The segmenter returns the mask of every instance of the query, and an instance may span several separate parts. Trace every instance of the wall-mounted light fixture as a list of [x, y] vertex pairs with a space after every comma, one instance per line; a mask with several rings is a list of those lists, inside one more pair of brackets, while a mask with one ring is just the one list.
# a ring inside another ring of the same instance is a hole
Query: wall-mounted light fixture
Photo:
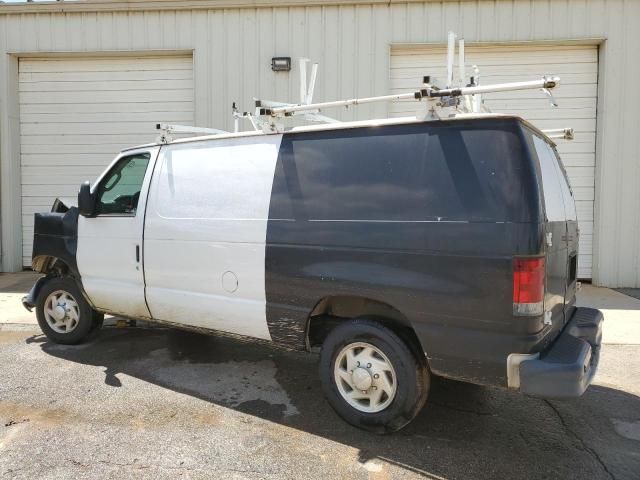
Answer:
[[273, 71], [291, 71], [291, 57], [273, 57], [271, 67]]

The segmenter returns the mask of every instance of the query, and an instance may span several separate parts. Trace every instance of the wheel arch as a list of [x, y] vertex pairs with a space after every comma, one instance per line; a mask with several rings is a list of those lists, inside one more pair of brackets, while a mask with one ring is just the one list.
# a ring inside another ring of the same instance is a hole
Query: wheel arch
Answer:
[[22, 305], [30, 312], [36, 305], [37, 298], [42, 287], [50, 280], [57, 277], [63, 277], [68, 276], [74, 279], [78, 285], [79, 283], [74, 277], [72, 268], [63, 260], [53, 255], [37, 255], [33, 257], [32, 264], [32, 270], [45, 275], [37, 279], [37, 280], [27, 295], [22, 298]]
[[308, 316], [305, 337], [306, 344], [308, 349], [321, 346], [330, 331], [338, 325], [355, 318], [365, 317], [379, 322], [388, 327], [405, 341], [419, 358], [424, 357], [426, 362], [425, 347], [421, 343], [408, 317], [394, 306], [386, 302], [365, 296], [349, 295], [334, 295], [324, 297], [318, 301]]
[[62, 259], [54, 255], [41, 254], [43, 255], [36, 255], [32, 260], [32, 269], [37, 272], [47, 274], [68, 275], [73, 273], [72, 267]]

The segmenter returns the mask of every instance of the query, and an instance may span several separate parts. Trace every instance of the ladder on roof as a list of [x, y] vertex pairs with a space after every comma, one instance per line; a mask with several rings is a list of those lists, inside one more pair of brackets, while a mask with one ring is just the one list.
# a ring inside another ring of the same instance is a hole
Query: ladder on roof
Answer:
[[[479, 68], [473, 64], [474, 75], [469, 78], [469, 83], [464, 85], [466, 77], [465, 66], [464, 39], [458, 40], [458, 78], [454, 79], [454, 67], [456, 44], [456, 35], [449, 31], [447, 54], [447, 82], [443, 89], [433, 85], [430, 76], [423, 77], [422, 88], [416, 91], [397, 94], [312, 103], [318, 68], [317, 62], [312, 64], [310, 79], [307, 84], [307, 66], [309, 59], [303, 58], [299, 59], [300, 71], [300, 100], [297, 104], [255, 99], [255, 111], [241, 113], [234, 102], [232, 106], [232, 115], [234, 119], [234, 132], [239, 132], [239, 120], [248, 120], [254, 130], [268, 133], [285, 132], [286, 128], [282, 121], [288, 117], [301, 116], [306, 122], [339, 123], [339, 120], [324, 115], [320, 112], [325, 108], [346, 107], [371, 103], [410, 100], [424, 102], [425, 108], [417, 117], [424, 120], [434, 120], [466, 114], [480, 114], [489, 112], [482, 95], [489, 93], [536, 89], [543, 92], [554, 107], [558, 106], [551, 92], [561, 82], [558, 76], [546, 76], [536, 80], [495, 84], [480, 85]], [[190, 133], [214, 135], [232, 133], [223, 130], [208, 128], [166, 124], [157, 124], [156, 128], [162, 132], [157, 140], [161, 143], [171, 142], [171, 133]], [[572, 140], [574, 136], [572, 128], [542, 130], [550, 138]]]

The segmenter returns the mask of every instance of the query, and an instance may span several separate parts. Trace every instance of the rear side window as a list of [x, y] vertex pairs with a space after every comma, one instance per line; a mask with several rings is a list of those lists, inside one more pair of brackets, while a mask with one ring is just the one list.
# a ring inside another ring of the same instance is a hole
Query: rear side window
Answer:
[[439, 122], [437, 123], [365, 128], [285, 135], [282, 145], [271, 198], [271, 218], [302, 218], [310, 220], [365, 221], [489, 221], [499, 220], [528, 221], [528, 209], [524, 208], [528, 190], [521, 180], [527, 167], [521, 139], [516, 130], [504, 122], [483, 127], [471, 124]]
[[566, 173], [556, 152], [548, 142], [533, 133], [533, 142], [540, 166], [544, 200], [546, 215], [548, 221], [563, 221], [567, 219], [572, 220], [577, 220], [575, 204], [573, 196]]

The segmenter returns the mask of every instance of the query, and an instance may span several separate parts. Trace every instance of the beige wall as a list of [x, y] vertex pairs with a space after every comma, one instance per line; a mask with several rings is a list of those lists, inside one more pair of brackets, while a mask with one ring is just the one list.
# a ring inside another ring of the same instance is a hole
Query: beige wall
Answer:
[[[286, 6], [285, 0], [274, 0], [273, 8], [264, 0], [261, 8], [250, 7], [245, 0], [237, 0], [241, 8], [232, 8], [234, 0], [226, 0], [224, 9], [211, 7], [221, 2], [106, 2], [0, 7], [0, 157], [3, 268], [7, 270], [18, 268], [21, 262], [18, 135], [16, 104], [16, 56], [29, 53], [56, 52], [83, 53], [158, 50], [194, 50], [195, 116], [198, 125], [231, 129], [230, 103], [237, 100], [241, 108], [250, 109], [252, 96], [276, 99], [297, 99], [297, 73], [271, 73], [269, 62], [273, 55], [307, 56], [321, 63], [315, 98], [319, 100], [387, 93], [389, 86], [389, 48], [392, 43], [444, 43], [448, 30], [454, 30], [469, 42], [516, 42], [587, 39], [601, 43], [600, 54], [594, 248], [594, 282], [610, 286], [640, 286], [640, 149], [639, 120], [640, 92], [635, 84], [640, 76], [638, 25], [640, 2], [633, 0], [517, 0], [501, 1], [352, 2], [348, 5], [312, 6]], [[386, 105], [367, 105], [340, 114], [342, 119], [387, 115]], [[149, 12], [149, 6], [166, 9]], [[178, 7], [192, 10], [171, 10]]]

